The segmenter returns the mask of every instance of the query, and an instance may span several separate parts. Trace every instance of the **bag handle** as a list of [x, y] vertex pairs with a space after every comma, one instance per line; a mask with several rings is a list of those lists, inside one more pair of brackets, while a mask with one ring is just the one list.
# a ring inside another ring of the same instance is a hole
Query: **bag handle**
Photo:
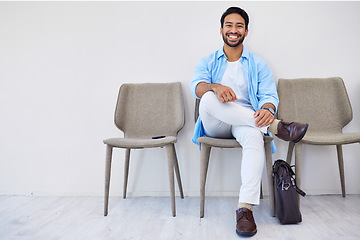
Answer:
[[295, 186], [297, 193], [304, 197], [305, 197], [306, 193], [299, 188], [296, 184], [295, 177], [294, 178], [295, 174], [291, 167], [295, 167], [296, 166], [292, 165], [291, 166], [286, 162], [283, 160], [279, 159], [274, 163], [273, 168], [273, 178], [277, 173], [279, 168], [282, 167], [286, 169], [288, 169], [287, 170], [291, 176], [292, 184]]

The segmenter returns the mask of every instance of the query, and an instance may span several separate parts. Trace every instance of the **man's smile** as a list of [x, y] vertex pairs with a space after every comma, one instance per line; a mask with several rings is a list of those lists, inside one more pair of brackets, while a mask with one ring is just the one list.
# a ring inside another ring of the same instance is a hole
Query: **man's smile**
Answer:
[[231, 34], [227, 34], [228, 38], [233, 39], [231, 40], [235, 40], [239, 38], [241, 37], [239, 35]]

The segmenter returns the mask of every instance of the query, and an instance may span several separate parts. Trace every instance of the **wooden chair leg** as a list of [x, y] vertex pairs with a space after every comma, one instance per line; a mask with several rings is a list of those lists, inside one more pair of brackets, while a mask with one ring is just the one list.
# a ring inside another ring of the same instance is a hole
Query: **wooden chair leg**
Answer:
[[[301, 187], [301, 170], [302, 152], [302, 148], [303, 144], [300, 142], [299, 142], [295, 144], [295, 172], [296, 180], [295, 178], [296, 184], [300, 189]], [[298, 193], [298, 197], [299, 207], [300, 209], [300, 196]]]
[[337, 145], [337, 151], [338, 159], [339, 171], [341, 184], [342, 194], [343, 197], [346, 197], [345, 183], [344, 168], [343, 153], [342, 149], [342, 145]]
[[175, 147], [172, 149], [174, 149], [173, 153], [174, 159], [174, 165], [176, 177], [178, 185], [179, 191], [180, 191], [180, 195], [183, 200], [184, 196], [182, 185], [180, 173], [179, 168]]
[[291, 163], [293, 151], [295, 144], [296, 143], [290, 142], [289, 141], [287, 156], [286, 161], [290, 166], [291, 164]]
[[174, 218], [176, 216], [175, 197], [174, 175], [174, 145], [172, 144], [168, 145], [166, 145], [167, 154], [168, 158], [168, 170], [169, 178], [170, 190], [171, 202], [172, 214]]
[[111, 169], [112, 155], [113, 147], [108, 145], [106, 145], [106, 152], [105, 171], [105, 185], [104, 204], [104, 216], [107, 216], [108, 214], [109, 193], [110, 183]]
[[125, 155], [124, 172], [124, 180], [123, 193], [123, 197], [125, 200], [127, 193], [128, 176], [129, 170], [130, 153], [130, 151], [132, 149], [126, 149]]
[[270, 212], [271, 216], [275, 217], [275, 207], [274, 190], [272, 174], [272, 166], [273, 162], [272, 161], [271, 142], [265, 142], [265, 146], [266, 164], [267, 173], [268, 183], [269, 194], [270, 204]]
[[208, 168], [210, 153], [211, 147], [204, 144], [201, 144], [200, 161], [200, 218], [203, 218], [204, 216], [204, 212], [205, 194], [205, 190], [206, 180]]

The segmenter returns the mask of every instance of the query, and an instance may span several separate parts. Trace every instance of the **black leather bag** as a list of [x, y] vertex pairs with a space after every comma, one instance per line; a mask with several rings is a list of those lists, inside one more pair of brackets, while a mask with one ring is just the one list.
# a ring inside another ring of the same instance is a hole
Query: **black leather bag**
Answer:
[[275, 200], [275, 204], [276, 214], [281, 224], [293, 224], [298, 223], [302, 221], [302, 217], [300, 212], [298, 198], [298, 194], [303, 196], [307, 195], [300, 189], [296, 185], [295, 178], [295, 174], [291, 167], [288, 163], [280, 159], [274, 162], [273, 169], [274, 191]]

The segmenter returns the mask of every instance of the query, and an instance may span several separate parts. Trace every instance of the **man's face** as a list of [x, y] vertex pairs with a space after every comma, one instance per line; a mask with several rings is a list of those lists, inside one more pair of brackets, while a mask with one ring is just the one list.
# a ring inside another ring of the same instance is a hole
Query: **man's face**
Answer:
[[243, 43], [244, 40], [248, 33], [248, 30], [245, 30], [245, 21], [240, 15], [236, 13], [231, 13], [233, 14], [230, 14], [225, 17], [223, 26], [220, 30], [220, 32], [222, 36], [225, 43], [226, 44], [231, 47], [236, 47]]

